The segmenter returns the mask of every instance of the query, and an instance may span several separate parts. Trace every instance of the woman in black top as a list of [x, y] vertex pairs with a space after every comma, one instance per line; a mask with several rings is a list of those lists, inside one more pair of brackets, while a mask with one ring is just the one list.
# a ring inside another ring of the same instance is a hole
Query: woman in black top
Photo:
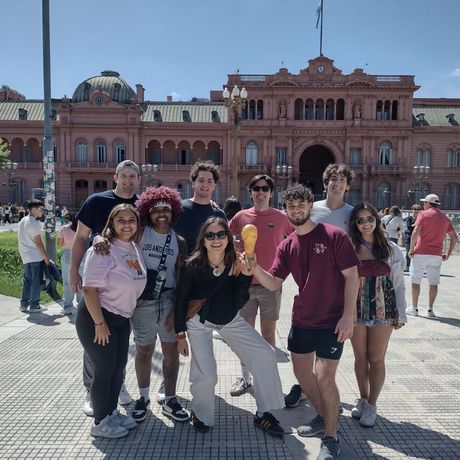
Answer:
[[[197, 248], [182, 270], [178, 286], [175, 314], [176, 331], [178, 335], [178, 352], [187, 357], [189, 352], [186, 334], [190, 340], [191, 352], [191, 365], [190, 376], [193, 410], [191, 417], [192, 424], [198, 431], [205, 432], [214, 424], [214, 391], [217, 380], [217, 367], [213, 351], [212, 331], [217, 329], [221, 336], [240, 359], [245, 362], [254, 378], [254, 391], [258, 411], [254, 418], [254, 425], [276, 436], [281, 436], [285, 433], [277, 420], [269, 411], [284, 407], [284, 402], [274, 349], [240, 316], [239, 311], [249, 298], [249, 289], [253, 271], [239, 261], [232, 242], [233, 238], [226, 221], [218, 217], [211, 217], [202, 226], [197, 241]], [[187, 314], [187, 304], [195, 304], [199, 306], [193, 315]]]

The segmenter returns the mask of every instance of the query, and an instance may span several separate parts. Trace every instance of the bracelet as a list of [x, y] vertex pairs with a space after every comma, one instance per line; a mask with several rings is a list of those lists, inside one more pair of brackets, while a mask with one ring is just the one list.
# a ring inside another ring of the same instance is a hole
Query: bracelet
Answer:
[[186, 332], [182, 331], [184, 332], [179, 332], [178, 331], [177, 336], [179, 340], [184, 340], [186, 337]]
[[103, 326], [101, 325], [105, 324], [105, 320], [101, 321], [103, 322], [98, 323], [94, 323], [95, 326]]

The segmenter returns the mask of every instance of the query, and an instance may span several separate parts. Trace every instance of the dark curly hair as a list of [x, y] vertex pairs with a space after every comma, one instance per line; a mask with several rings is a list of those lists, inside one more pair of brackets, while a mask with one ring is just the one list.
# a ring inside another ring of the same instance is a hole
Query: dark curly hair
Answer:
[[355, 250], [358, 252], [363, 242], [363, 237], [357, 226], [357, 222], [360, 210], [367, 210], [376, 219], [376, 226], [373, 233], [374, 241], [371, 252], [376, 259], [385, 261], [391, 256], [391, 247], [384, 234], [381, 223], [381, 219], [376, 209], [369, 202], [362, 202], [355, 205], [350, 216], [349, 233]]
[[151, 226], [150, 211], [155, 204], [162, 201], [169, 203], [172, 208], [172, 217], [171, 226], [173, 226], [178, 220], [182, 212], [181, 197], [177, 191], [168, 187], [162, 186], [156, 188], [150, 187], [146, 189], [146, 191], [141, 194], [136, 202], [137, 208], [145, 225]]
[[216, 184], [219, 180], [220, 176], [219, 169], [212, 161], [208, 160], [203, 160], [199, 159], [192, 167], [190, 174], [190, 180], [194, 183], [197, 178], [200, 171], [212, 172], [213, 177]]
[[282, 194], [282, 204], [284, 209], [286, 209], [287, 202], [293, 200], [307, 201], [309, 203], [313, 203], [314, 199], [314, 195], [312, 193], [311, 189], [302, 184], [298, 183], [291, 186], [286, 189]]

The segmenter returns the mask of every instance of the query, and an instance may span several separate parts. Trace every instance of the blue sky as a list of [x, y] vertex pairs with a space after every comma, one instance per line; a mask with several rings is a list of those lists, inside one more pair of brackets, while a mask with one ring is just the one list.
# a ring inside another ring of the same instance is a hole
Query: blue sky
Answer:
[[[141, 83], [146, 89], [145, 98], [151, 100], [165, 100], [169, 93], [177, 100], [188, 100], [194, 97], [208, 97], [210, 89], [220, 89], [230, 72], [272, 74], [285, 65], [293, 74], [306, 67], [309, 60], [319, 55], [319, 30], [315, 29], [318, 0], [185, 0], [50, 0], [52, 98], [71, 97], [76, 86], [82, 81], [107, 69], [118, 71], [134, 89], [136, 83]], [[334, 64], [346, 74], [361, 66], [369, 74], [414, 75], [421, 89], [414, 94], [418, 97], [460, 97], [460, 52], [458, 48], [458, 21], [460, 17], [460, 0], [324, 0], [323, 54], [334, 60]], [[41, 0], [1, 0], [2, 63], [0, 67], [0, 84], [6, 84], [30, 98], [43, 98], [41, 8]]]

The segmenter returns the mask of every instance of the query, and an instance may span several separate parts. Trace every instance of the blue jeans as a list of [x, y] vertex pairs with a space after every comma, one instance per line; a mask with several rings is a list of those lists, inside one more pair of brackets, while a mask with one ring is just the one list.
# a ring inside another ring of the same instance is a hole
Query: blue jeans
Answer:
[[38, 262], [33, 262], [24, 264], [23, 267], [24, 271], [22, 293], [20, 303], [21, 307], [28, 308], [26, 307], [34, 308], [38, 308], [39, 306], [42, 280], [41, 277], [42, 272], [41, 267], [42, 261]]
[[[68, 281], [71, 261], [71, 250], [64, 250], [62, 255], [61, 262], [62, 273], [64, 293], [64, 308], [67, 309], [72, 307], [73, 305], [74, 294], [70, 289]], [[81, 289], [77, 296], [77, 303], [80, 302], [82, 295], [82, 291]], [[80, 264], [79, 271], [81, 277], [83, 273], [84, 264]]]

